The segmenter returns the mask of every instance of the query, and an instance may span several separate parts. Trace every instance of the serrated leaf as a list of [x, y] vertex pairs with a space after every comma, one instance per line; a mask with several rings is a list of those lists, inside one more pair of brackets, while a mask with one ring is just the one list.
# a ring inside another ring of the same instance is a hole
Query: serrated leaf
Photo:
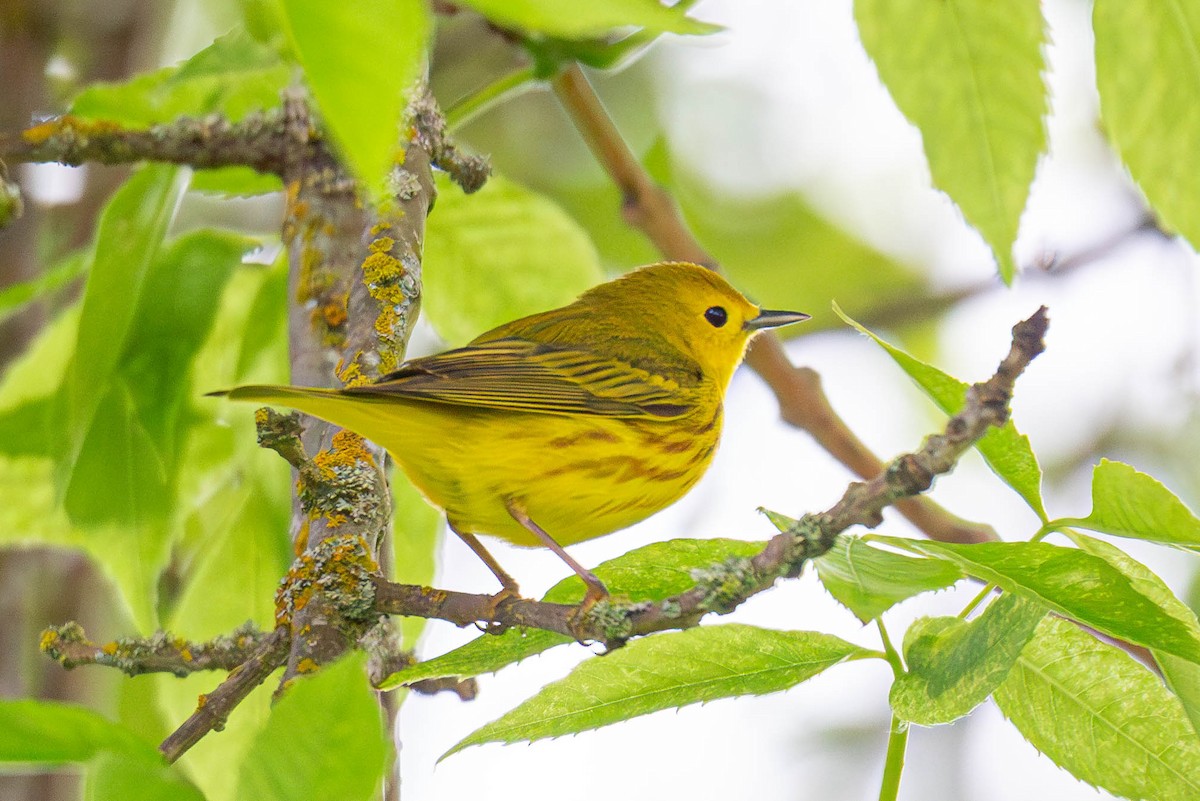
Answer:
[[[1027, 437], [1019, 432], [1010, 419], [1000, 428], [992, 428], [976, 443], [976, 447], [992, 471], [1022, 497], [1043, 521], [1047, 520], [1041, 493], [1042, 472]], [[969, 385], [917, 359], [887, 342], [844, 314], [835, 303], [834, 310], [847, 323], [879, 344], [942, 411], [950, 416], [963, 409]]]
[[[1078, 547], [1104, 559], [1127, 576], [1138, 590], [1153, 600], [1169, 614], [1181, 621], [1190, 628], [1195, 636], [1200, 637], [1200, 625], [1195, 614], [1155, 573], [1120, 549], [1104, 541], [1072, 531], [1065, 532]], [[1181, 701], [1193, 727], [1200, 733], [1200, 664], [1160, 651], [1151, 651], [1168, 685]]]
[[606, 0], [602, 2], [579, 3], [574, 0], [464, 0], [463, 4], [475, 10], [500, 26], [566, 38], [587, 38], [607, 33], [616, 28], [636, 26], [654, 31], [684, 34], [703, 34], [717, 31], [719, 27], [687, 17], [682, 10], [662, 5], [658, 0]]
[[1053, 522], [1057, 527], [1075, 525], [1114, 535], [1191, 547], [1200, 547], [1200, 521], [1182, 501], [1155, 478], [1123, 463], [1102, 459], [1092, 472], [1092, 512], [1085, 518], [1065, 518]]
[[[696, 584], [691, 572], [731, 558], [747, 558], [764, 548], [764, 543], [719, 539], [677, 539], [648, 545], [601, 564], [593, 570], [616, 597], [637, 601], [660, 601], [685, 591]], [[538, 629], [511, 629], [500, 635], [484, 635], [450, 652], [397, 672], [380, 686], [385, 689], [429, 678], [454, 677], [462, 678], [492, 672], [553, 647], [574, 641], [569, 637]], [[548, 602], [573, 604], [583, 600], [585, 589], [578, 577], [572, 576], [553, 586], [542, 599]]]
[[1047, 108], [1047, 91], [1041, 75], [1045, 67], [1042, 55], [1045, 25], [1038, 0], [996, 3], [991, 0], [955, 0], [933, 4], [921, 0], [855, 0], [855, 16], [863, 43], [899, 109], [921, 132], [934, 184], [953, 199], [969, 222], [978, 229], [995, 253], [1003, 280], [1010, 284], [1015, 272], [1012, 249], [1038, 160], [1047, 142], [1043, 117]]
[[586, 731], [656, 711], [742, 695], [760, 695], [785, 690], [846, 659], [867, 654], [866, 650], [834, 636], [816, 632], [767, 630], [739, 624], [726, 624], [658, 634], [641, 638], [605, 656], [591, 658], [577, 666], [567, 677], [551, 684], [519, 706], [460, 741], [441, 758], [473, 745], [492, 742], [530, 741]]
[[255, 740], [241, 764], [237, 797], [262, 801], [353, 801], [375, 798], [387, 763], [388, 744], [375, 695], [366, 682], [363, 654], [352, 654], [293, 684], [283, 698], [273, 707], [268, 723]]
[[447, 179], [439, 177], [437, 205], [426, 226], [423, 310], [439, 334], [452, 346], [463, 344], [485, 331], [508, 321], [570, 303], [583, 291], [605, 279], [596, 250], [585, 233], [554, 201], [494, 174], [481, 190], [468, 197]]
[[839, 536], [831, 549], [814, 561], [820, 580], [829, 593], [864, 623], [877, 618], [894, 605], [919, 593], [944, 589], [965, 576], [955, 564], [941, 559], [914, 558], [874, 547], [853, 536]]
[[430, 13], [424, 0], [361, 0], [352, 4], [329, 3], [324, 0], [281, 0], [281, 8], [290, 39], [325, 122], [350, 168], [372, 195], [383, 193], [386, 180], [400, 152], [400, 123], [411, 92], [422, 75], [431, 28]]
[[1046, 612], [1046, 608], [1012, 593], [1003, 593], [980, 616], [969, 622], [953, 617], [921, 618], [914, 622], [905, 635], [904, 650], [908, 671], [893, 683], [889, 698], [894, 713], [902, 719], [923, 725], [949, 723], [967, 714], [990, 695], [1004, 680]]
[[251, 112], [270, 109], [281, 105], [281, 93], [289, 81], [289, 70], [274, 49], [259, 43], [242, 31], [234, 31], [215, 40], [211, 45], [179, 65], [141, 74], [121, 83], [92, 83], [71, 102], [71, 115], [84, 118], [117, 122], [130, 127], [142, 127], [171, 122], [182, 116], [199, 117], [217, 112], [230, 121], [239, 121]]
[[1200, 797], [1200, 744], [1177, 699], [1170, 694], [1155, 675], [1120, 650], [1099, 641], [1068, 622], [1051, 616], [1044, 619], [1005, 681], [995, 693], [996, 704], [1020, 732], [1039, 751], [1083, 781], [1123, 797], [1161, 801], [1184, 801]]
[[969, 574], [1048, 606], [1059, 613], [1119, 639], [1176, 655], [1192, 661], [1200, 661], [1200, 640], [1191, 623], [1173, 616], [1156, 597], [1147, 596], [1140, 585], [1103, 558], [1084, 551], [1043, 542], [997, 542], [966, 545], [879, 536], [880, 541], [900, 547], [950, 559], [956, 562]]
[[1096, 77], [1105, 132], [1163, 224], [1188, 239], [1194, 249], [1200, 249], [1200, 201], [1196, 196], [1193, 177], [1200, 172], [1200, 160], [1194, 144], [1200, 139], [1200, 119], [1194, 112], [1200, 105], [1200, 8], [1195, 3], [1178, 0], [1096, 0], [1093, 13]]

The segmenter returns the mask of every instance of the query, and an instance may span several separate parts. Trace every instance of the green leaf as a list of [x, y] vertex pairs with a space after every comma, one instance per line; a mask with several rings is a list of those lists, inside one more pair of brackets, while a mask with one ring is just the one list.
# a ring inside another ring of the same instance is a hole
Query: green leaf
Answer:
[[210, 231], [192, 231], [155, 256], [140, 288], [124, 300], [134, 313], [118, 363], [109, 378], [92, 387], [101, 398], [70, 471], [64, 502], [73, 520], [80, 523], [122, 522], [127, 523], [165, 519], [171, 511], [180, 453], [186, 431], [182, 418], [193, 394], [188, 377], [192, 361], [211, 328], [223, 289], [242, 254], [254, 243], [244, 238]]
[[921, 132], [934, 184], [953, 199], [969, 222], [979, 230], [996, 255], [1003, 280], [1010, 284], [1016, 271], [1011, 252], [1038, 160], [1047, 142], [1043, 117], [1047, 109], [1047, 91], [1041, 76], [1045, 67], [1041, 50], [1046, 39], [1039, 0], [997, 3], [992, 0], [956, 0], [931, 4], [922, 0], [855, 0], [855, 15], [863, 44], [899, 109]]
[[555, 202], [494, 174], [481, 190], [468, 197], [447, 179], [439, 177], [437, 206], [428, 221], [426, 230], [423, 309], [436, 330], [451, 345], [461, 345], [483, 332], [513, 319], [564, 305], [604, 278], [595, 249], [587, 235]]
[[[1200, 638], [1200, 624], [1191, 608], [1176, 596], [1159, 576], [1120, 549], [1104, 541], [1072, 531], [1065, 532], [1078, 547], [1105, 560], [1125, 574], [1140, 592], [1157, 603], [1169, 614], [1181, 621], [1191, 629], [1194, 635]], [[1194, 728], [1200, 733], [1200, 664], [1160, 651], [1151, 651], [1168, 685], [1180, 699]]]
[[153, 745], [137, 736], [129, 729], [83, 707], [56, 702], [33, 700], [0, 700], [0, 763], [55, 765], [74, 763], [93, 763], [89, 784], [95, 792], [88, 798], [101, 799], [133, 798], [144, 799], [179, 799], [183, 801], [204, 801], [201, 793], [174, 768], [167, 765]]
[[29, 304], [65, 286], [75, 279], [84, 274], [88, 264], [89, 254], [84, 250], [76, 250], [49, 267], [45, 272], [34, 278], [7, 286], [0, 290], [0, 323]]
[[[246, 474], [243, 480], [234, 480], [207, 496], [207, 503], [188, 518], [189, 536], [202, 537], [206, 547], [198, 552], [194, 568], [184, 574], [184, 588], [168, 619], [171, 632], [198, 641], [229, 632], [249, 620], [265, 630], [273, 627], [273, 594], [292, 557], [285, 535], [290, 509], [287, 498], [272, 492], [272, 483], [287, 487], [287, 470], [252, 473], [241, 453], [229, 459], [227, 471]], [[208, 737], [184, 756], [182, 762], [210, 800], [237, 799], [237, 774], [231, 767], [242, 764], [250, 747], [271, 716], [271, 687], [263, 684], [238, 706], [220, 737]], [[212, 673], [198, 673], [181, 679], [171, 676], [157, 677], [160, 702], [169, 721], [184, 720], [194, 709], [197, 696], [211, 691], [215, 681]]]
[[451, 748], [442, 758], [473, 745], [492, 742], [530, 741], [586, 731], [657, 711], [741, 695], [761, 695], [788, 689], [849, 658], [866, 656], [866, 650], [829, 634], [802, 631], [773, 631], [735, 623], [657, 634], [641, 638], [603, 657], [594, 657], [578, 665], [566, 678], [555, 682], [497, 720], [478, 729]]
[[567, 38], [588, 38], [607, 33], [616, 28], [636, 26], [655, 31], [685, 34], [707, 34], [721, 28], [687, 17], [682, 10], [664, 6], [657, 0], [606, 0], [602, 2], [579, 3], [574, 0], [464, 0], [463, 4], [477, 11], [499, 26]]
[[865, 623], [877, 618], [894, 605], [917, 594], [949, 587], [965, 575], [955, 564], [941, 559], [915, 558], [873, 547], [858, 537], [844, 535], [837, 538], [832, 548], [814, 561], [821, 582], [830, 594]]
[[969, 574], [1041, 603], [1060, 613], [1116, 638], [1176, 655], [1194, 661], [1200, 661], [1200, 641], [1193, 622], [1177, 618], [1155, 598], [1146, 594], [1141, 586], [1103, 558], [1080, 550], [1039, 542], [959, 544], [880, 537], [880, 541], [900, 547], [953, 560]]
[[954, 617], [920, 618], [906, 632], [904, 646], [905, 657], [909, 670], [894, 682], [889, 698], [893, 711], [902, 719], [923, 725], [948, 723], [967, 714], [990, 695], [1004, 680], [1046, 612], [1046, 608], [1012, 593], [1003, 593], [979, 617], [969, 622]]
[[1123, 797], [1161, 801], [1184, 801], [1200, 797], [1200, 744], [1179, 703], [1150, 671], [1120, 650], [1099, 641], [1068, 622], [1052, 617], [1045, 618], [994, 697], [1001, 711], [1036, 749], [1083, 781]]
[[363, 655], [353, 654], [292, 685], [286, 695], [273, 707], [268, 724], [259, 734], [242, 763], [237, 797], [262, 801], [355, 801], [375, 798], [387, 764], [388, 744], [375, 695], [366, 682]]
[[234, 166], [214, 169], [202, 169], [194, 171], [189, 188], [194, 191], [234, 197], [250, 197], [283, 191], [282, 179], [275, 175], [260, 173], [248, 167]]
[[[1019, 432], [1010, 419], [1003, 427], [990, 429], [975, 445], [992, 471], [1021, 496], [1043, 521], [1047, 519], [1041, 495], [1042, 472], [1027, 437]], [[963, 408], [969, 386], [934, 367], [923, 362], [890, 344], [844, 314], [835, 304], [834, 311], [847, 323], [879, 344], [942, 411], [949, 415], [955, 414]]]
[[281, 5], [289, 37], [325, 122], [354, 173], [372, 194], [382, 193], [386, 179], [401, 152], [400, 123], [410, 94], [423, 72], [431, 26], [429, 10], [424, 0], [361, 0], [352, 4], [330, 3], [323, 0], [282, 0]]
[[122, 83], [92, 83], [77, 96], [71, 104], [71, 115], [84, 118], [116, 122], [133, 128], [173, 122], [181, 116], [199, 117], [216, 113], [235, 123], [252, 112], [275, 108], [281, 104], [281, 93], [289, 82], [289, 70], [273, 48], [257, 42], [243, 31], [235, 31], [223, 36], [182, 64], [138, 75]]
[[152, 745], [140, 739], [127, 729], [97, 713], [83, 707], [57, 702], [34, 700], [0, 700], [0, 762], [16, 763], [60, 764], [87, 761], [106, 751], [142, 757], [157, 753]]
[[121, 754], [103, 754], [88, 772], [83, 797], [93, 801], [121, 801], [125, 799], [137, 799], [141, 801], [205, 801], [205, 796], [198, 788], [159, 758], [154, 761], [144, 758], [135, 758]]
[[100, 218], [89, 277], [83, 299], [73, 360], [65, 381], [66, 403], [66, 457], [62, 474], [64, 487], [122, 354], [136, 315], [136, 299], [140, 297], [151, 265], [156, 256], [184, 186], [179, 170], [171, 167], [148, 166], [135, 173], [110, 200]]
[[1200, 158], [1194, 144], [1200, 140], [1200, 120], [1192, 111], [1200, 106], [1200, 6], [1185, 0], [1095, 0], [1094, 11], [1096, 80], [1100, 98], [1103, 128], [1163, 224], [1188, 239], [1194, 249], [1200, 249], [1200, 202], [1195, 195], [1193, 177], [1200, 172]]
[[1125, 464], [1102, 459], [1092, 472], [1092, 512], [1083, 519], [1068, 518], [1052, 521], [1055, 527], [1075, 525], [1114, 535], [1191, 547], [1200, 547], [1200, 521], [1182, 501], [1156, 479]]
[[[764, 543], [725, 539], [675, 539], [642, 547], [600, 565], [594, 571], [616, 597], [636, 601], [660, 601], [685, 591], [696, 584], [691, 572], [731, 558], [748, 558], [764, 548]], [[568, 637], [538, 629], [511, 629], [500, 635], [484, 635], [452, 651], [395, 673], [381, 687], [385, 689], [425, 679], [454, 676], [461, 678], [494, 672], [508, 665], [572, 640]], [[586, 590], [577, 576], [571, 576], [550, 589], [542, 600], [555, 603], [577, 603], [583, 599]]]

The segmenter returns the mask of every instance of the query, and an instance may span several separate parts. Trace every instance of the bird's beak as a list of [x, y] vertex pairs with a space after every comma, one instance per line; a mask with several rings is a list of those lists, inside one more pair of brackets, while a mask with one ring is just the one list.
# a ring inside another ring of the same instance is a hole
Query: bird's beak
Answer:
[[748, 330], [756, 330], [777, 327], [810, 319], [810, 315], [801, 312], [772, 310], [761, 310], [756, 317], [744, 321], [743, 327]]

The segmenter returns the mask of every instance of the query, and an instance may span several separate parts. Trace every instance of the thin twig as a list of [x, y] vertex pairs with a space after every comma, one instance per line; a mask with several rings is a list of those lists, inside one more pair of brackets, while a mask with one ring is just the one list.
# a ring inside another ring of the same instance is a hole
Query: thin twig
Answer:
[[260, 645], [252, 657], [231, 672], [224, 682], [211, 693], [199, 697], [196, 711], [158, 747], [169, 763], [173, 762], [210, 732], [223, 729], [228, 716], [249, 694], [286, 661], [291, 642], [290, 633], [286, 627], [278, 627]]
[[205, 642], [195, 642], [176, 637], [165, 631], [160, 631], [148, 637], [128, 637], [101, 644], [90, 641], [79, 624], [72, 621], [43, 631], [40, 641], [40, 649], [68, 669], [83, 665], [92, 664], [117, 668], [131, 676], [157, 672], [166, 672], [181, 677], [194, 672], [210, 670], [232, 670], [251, 658], [262, 644], [272, 636], [257, 629], [251, 622], [229, 633]]

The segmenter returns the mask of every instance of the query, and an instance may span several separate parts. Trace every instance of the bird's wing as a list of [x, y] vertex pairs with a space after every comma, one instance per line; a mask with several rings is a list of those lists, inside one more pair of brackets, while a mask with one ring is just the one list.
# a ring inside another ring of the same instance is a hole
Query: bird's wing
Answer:
[[698, 386], [682, 386], [678, 375], [672, 378], [632, 366], [620, 360], [602, 357], [587, 351], [543, 344], [513, 337], [474, 343], [445, 353], [409, 361], [377, 383], [348, 388], [343, 391], [355, 394], [401, 396], [459, 405], [547, 413], [605, 416], [671, 418], [681, 416], [693, 410]]

